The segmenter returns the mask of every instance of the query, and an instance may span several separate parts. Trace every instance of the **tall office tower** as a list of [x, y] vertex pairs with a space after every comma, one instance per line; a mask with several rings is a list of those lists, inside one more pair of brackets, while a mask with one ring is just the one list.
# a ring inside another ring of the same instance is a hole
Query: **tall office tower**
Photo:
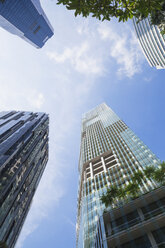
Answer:
[[[136, 246], [134, 243], [131, 247], [128, 243], [133, 238], [134, 240], [144, 235], [144, 228], [141, 228], [134, 236], [126, 230], [127, 224], [127, 222], [124, 227], [127, 233], [128, 237], [120, 241], [119, 247], [117, 242], [119, 241], [118, 236], [115, 236], [115, 241], [107, 245], [107, 240], [109, 240], [109, 236], [106, 236], [107, 232], [107, 228], [103, 228], [103, 221], [104, 219], [109, 226], [109, 235], [115, 233], [111, 227], [112, 231], [110, 233], [110, 226], [114, 227], [114, 226], [122, 224], [122, 220], [127, 220], [125, 216], [124, 208], [120, 208], [120, 211], [116, 212], [112, 209], [111, 218], [103, 216], [105, 207], [100, 198], [107, 190], [107, 187], [114, 185], [118, 187], [128, 185], [134, 172], [139, 170], [143, 171], [146, 166], [153, 165], [158, 166], [160, 162], [159, 160], [151, 151], [116, 114], [104, 103], [83, 115], [82, 121], [81, 144], [80, 148], [79, 171], [78, 209], [77, 224], [77, 248], [91, 248], [95, 247], [104, 248], [110, 247], [111, 248], [123, 247], [127, 248], [134, 247], [144, 248], [149, 246]], [[141, 193], [145, 193], [154, 188], [156, 183], [148, 180], [141, 189]], [[143, 196], [141, 202], [133, 205], [133, 209], [145, 203], [152, 203], [147, 199], [146, 201]], [[156, 201], [159, 194], [161, 199], [162, 196], [165, 192], [159, 192], [153, 197], [150, 198]], [[132, 209], [129, 218], [137, 217]], [[155, 230], [159, 229], [160, 226], [155, 220], [156, 226]], [[99, 237], [102, 241], [99, 246], [97, 242]], [[148, 232], [150, 233], [150, 237], [154, 240], [153, 236], [148, 228]], [[115, 222], [114, 218], [119, 218], [119, 217], [123, 218]], [[130, 211], [131, 207], [126, 207], [126, 211]], [[143, 240], [145, 243], [149, 240], [145, 237], [147, 241]], [[126, 247], [121, 245], [127, 243]], [[113, 219], [113, 224], [109, 223]], [[164, 198], [164, 206], [165, 204], [165, 196]], [[148, 212], [145, 208], [144, 211]]]
[[155, 67], [158, 69], [164, 69], [165, 67], [165, 36], [161, 35], [160, 31], [158, 27], [154, 25], [151, 25], [150, 22], [149, 18], [147, 18], [137, 23], [136, 19], [134, 17], [133, 22], [138, 39], [144, 54], [150, 66]]
[[0, 0], [0, 26], [2, 27], [11, 33], [17, 35], [30, 43], [36, 47], [39, 48], [43, 47], [45, 43], [53, 34], [53, 29], [42, 8], [39, 0]]
[[47, 114], [41, 113], [12, 111], [10, 112], [0, 112], [0, 244], [4, 241], [8, 248], [12, 248], [15, 244], [30, 207], [31, 202], [48, 160], [48, 131], [49, 119]]

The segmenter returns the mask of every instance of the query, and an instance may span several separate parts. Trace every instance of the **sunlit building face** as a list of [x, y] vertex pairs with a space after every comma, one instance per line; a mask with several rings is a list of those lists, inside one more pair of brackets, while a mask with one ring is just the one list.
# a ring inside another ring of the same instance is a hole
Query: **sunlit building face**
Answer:
[[150, 66], [155, 67], [158, 69], [164, 69], [165, 67], [165, 36], [163, 36], [160, 32], [159, 28], [157, 26], [153, 25], [150, 24], [150, 20], [151, 19], [147, 18], [137, 23], [137, 21], [134, 17], [133, 22], [135, 29], [140, 45], [147, 60], [150, 65]]
[[[98, 231], [98, 222], [103, 213], [105, 207], [99, 198], [107, 191], [107, 187], [111, 187], [113, 185], [119, 187], [128, 185], [134, 172], [139, 170], [142, 171], [146, 166], [153, 165], [158, 166], [160, 162], [158, 158], [153, 153], [135, 134], [107, 105], [103, 103], [92, 110], [84, 114], [82, 120], [81, 143], [80, 149], [79, 172], [78, 208], [77, 223], [77, 248], [91, 248], [95, 247], [95, 238]], [[155, 182], [147, 180], [141, 187], [141, 192], [145, 193], [155, 188]], [[100, 247], [107, 247], [106, 240], [104, 246], [97, 246]], [[105, 235], [101, 238], [105, 240]], [[115, 245], [111, 247], [119, 247]]]
[[42, 8], [39, 0], [20, 0], [22, 1], [16, 0], [6, 0], [4, 1], [0, 1], [0, 26], [8, 31], [13, 34], [17, 35], [31, 44], [37, 48], [39, 48], [43, 47], [45, 43], [48, 39], [52, 37], [53, 33], [53, 28], [50, 23]]

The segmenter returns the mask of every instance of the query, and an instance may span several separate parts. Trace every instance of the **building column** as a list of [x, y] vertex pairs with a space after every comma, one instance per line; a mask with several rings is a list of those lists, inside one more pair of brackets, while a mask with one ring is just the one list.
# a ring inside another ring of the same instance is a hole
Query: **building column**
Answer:
[[92, 162], [89, 163], [90, 167], [91, 179], [93, 179], [93, 169]]
[[158, 248], [157, 244], [154, 238], [152, 233], [150, 232], [148, 232], [147, 235], [153, 248]]
[[110, 236], [112, 232], [112, 229], [110, 223], [107, 223], [106, 225], [108, 236]]
[[139, 208], [137, 208], [137, 211], [142, 222], [143, 220], [144, 222], [144, 216], [142, 210]]
[[86, 171], [84, 171], [84, 182], [86, 182]]
[[[151, 232], [147, 232], [147, 235], [150, 242], [152, 246], [152, 248], [158, 248], [158, 247], [154, 238]], [[142, 211], [141, 208], [137, 208], [137, 211], [140, 217], [141, 221], [144, 221], [144, 216]]]
[[105, 164], [104, 159], [102, 156], [101, 159], [104, 171], [105, 173], [107, 171], [106, 168]]

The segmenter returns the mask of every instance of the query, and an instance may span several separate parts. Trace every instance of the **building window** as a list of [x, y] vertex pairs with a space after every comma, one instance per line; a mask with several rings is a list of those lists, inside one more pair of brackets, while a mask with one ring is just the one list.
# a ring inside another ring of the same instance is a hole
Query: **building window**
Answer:
[[35, 34], [40, 30], [41, 26], [39, 26], [32, 32]]
[[148, 235], [145, 235], [136, 239], [126, 243], [120, 246], [122, 248], [142, 248], [142, 244], [143, 244], [143, 248], [151, 248], [151, 244], [147, 236]]
[[163, 247], [163, 246], [165, 243], [165, 227], [158, 229], [152, 232], [157, 244], [161, 245], [163, 245], [159, 247]]

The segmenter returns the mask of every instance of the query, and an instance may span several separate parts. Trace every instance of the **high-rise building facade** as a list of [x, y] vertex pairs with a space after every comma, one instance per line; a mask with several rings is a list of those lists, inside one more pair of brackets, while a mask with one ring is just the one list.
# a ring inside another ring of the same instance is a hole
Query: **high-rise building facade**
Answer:
[[151, 25], [150, 22], [149, 18], [147, 18], [137, 23], [136, 19], [134, 17], [133, 22], [135, 29], [140, 45], [147, 60], [150, 65], [150, 66], [155, 67], [158, 69], [164, 69], [165, 67], [165, 36], [162, 35], [158, 27], [154, 25]]
[[0, 112], [0, 243], [3, 242], [10, 248], [14, 247], [29, 209], [31, 202], [48, 160], [48, 146], [49, 118], [47, 114], [43, 113], [38, 113], [15, 111], [11, 111], [9, 112]]
[[[121, 246], [117, 246], [116, 243], [111, 243], [111, 245], [107, 247], [106, 232], [101, 226], [98, 232], [99, 223], [108, 222], [104, 215], [105, 206], [99, 198], [107, 191], [107, 187], [114, 185], [118, 187], [128, 185], [134, 172], [139, 171], [143, 171], [146, 166], [153, 165], [157, 167], [160, 163], [160, 161], [152, 152], [118, 116], [105, 104], [101, 104], [92, 110], [83, 115], [82, 122], [81, 140], [79, 166], [79, 179], [78, 202], [77, 225], [77, 248], [91, 248], [95, 247], [104, 248], [110, 247], [112, 248]], [[155, 182], [147, 181], [141, 188], [141, 192], [145, 193], [155, 188]], [[97, 247], [97, 242], [100, 236], [101, 235], [105, 243]], [[124, 208], [122, 208], [121, 212], [116, 214], [119, 218]], [[144, 246], [128, 246], [122, 247], [146, 247]], [[161, 197], [165, 193], [160, 192]], [[162, 226], [157, 225], [157, 229]]]
[[39, 0], [1, 0], [0, 3], [0, 26], [2, 27], [11, 33], [17, 35], [23, 39], [27, 41], [37, 48], [41, 48], [50, 37], [52, 37], [53, 33], [53, 29], [51, 25], [42, 8]]

